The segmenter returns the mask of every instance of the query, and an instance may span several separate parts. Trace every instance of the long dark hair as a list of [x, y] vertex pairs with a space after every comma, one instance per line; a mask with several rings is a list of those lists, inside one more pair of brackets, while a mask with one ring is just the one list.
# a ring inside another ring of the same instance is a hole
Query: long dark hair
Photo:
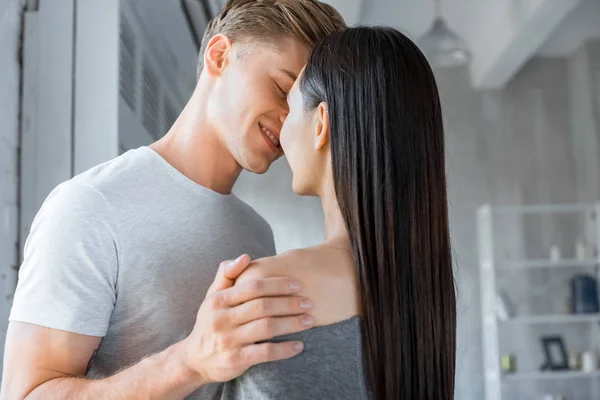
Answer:
[[414, 43], [395, 29], [361, 27], [334, 34], [315, 46], [299, 85], [306, 109], [313, 109], [325, 101], [329, 108], [332, 164], [336, 196], [348, 231], [359, 276], [363, 310], [369, 382], [374, 399], [434, 400], [454, 398], [456, 327], [456, 302], [449, 235], [445, 171], [444, 136], [440, 102], [436, 82], [429, 64]]

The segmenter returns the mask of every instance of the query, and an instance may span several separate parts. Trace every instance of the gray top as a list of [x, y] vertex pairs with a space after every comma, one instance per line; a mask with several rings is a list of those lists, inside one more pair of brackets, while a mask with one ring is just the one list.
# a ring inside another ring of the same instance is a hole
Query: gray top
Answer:
[[[274, 255], [275, 251], [272, 232], [267, 223], [251, 208], [233, 195], [222, 195], [196, 184], [181, 174], [150, 148], [143, 147], [90, 170], [57, 187], [47, 199], [36, 217], [26, 244], [24, 262], [19, 273], [19, 280], [10, 319], [81, 334], [103, 337], [96, 359], [87, 376], [93, 378], [108, 376], [187, 337], [193, 328], [198, 310], [214, 277], [220, 262], [247, 253], [254, 259]], [[217, 399], [222, 385], [209, 385], [192, 394], [189, 399]]]
[[220, 400], [302, 400], [306, 399], [349, 400], [365, 400], [370, 398], [367, 386], [362, 324], [360, 317], [356, 317], [333, 325], [315, 328], [301, 333], [278, 338], [274, 341], [301, 340], [305, 345], [304, 351], [298, 356], [287, 360], [254, 366], [238, 379], [225, 384]]

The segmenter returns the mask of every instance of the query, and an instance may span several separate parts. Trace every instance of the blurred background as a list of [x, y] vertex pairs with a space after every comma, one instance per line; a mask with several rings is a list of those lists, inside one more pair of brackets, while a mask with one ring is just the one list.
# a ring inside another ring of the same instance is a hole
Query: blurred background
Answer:
[[[417, 42], [433, 64], [442, 99], [445, 122], [451, 230], [458, 300], [457, 400], [508, 399], [600, 399], [600, 312], [598, 305], [600, 167], [600, 0], [330, 0], [351, 24], [383, 24], [397, 27]], [[133, 148], [149, 144], [162, 136], [176, 119], [194, 88], [198, 46], [207, 23], [225, 1], [213, 0], [0, 0], [0, 340], [2, 346], [23, 246], [33, 217], [48, 194], [58, 183]], [[278, 252], [319, 243], [323, 238], [323, 218], [318, 200], [296, 196], [291, 189], [291, 171], [283, 158], [264, 176], [243, 175], [234, 191], [272, 224]]]

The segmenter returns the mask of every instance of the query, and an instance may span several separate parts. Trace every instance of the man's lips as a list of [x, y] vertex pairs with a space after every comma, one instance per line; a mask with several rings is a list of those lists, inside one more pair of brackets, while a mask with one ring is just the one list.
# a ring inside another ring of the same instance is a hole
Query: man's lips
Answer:
[[277, 158], [279, 158], [279, 154], [283, 153], [280, 145], [279, 136], [279, 132], [270, 129], [259, 123], [259, 128], [261, 132], [266, 144], [273, 153], [278, 155]]
[[259, 122], [259, 127], [264, 135], [268, 137], [274, 145], [275, 147], [280, 148], [279, 134], [280, 133], [276, 131], [265, 126], [260, 123]]

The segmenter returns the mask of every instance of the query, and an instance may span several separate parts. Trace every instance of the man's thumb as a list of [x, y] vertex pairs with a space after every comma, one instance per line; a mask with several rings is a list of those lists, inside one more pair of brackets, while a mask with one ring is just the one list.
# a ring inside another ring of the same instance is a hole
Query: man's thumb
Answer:
[[224, 261], [220, 264], [215, 278], [207, 293], [209, 295], [217, 291], [226, 289], [232, 286], [237, 278], [247, 267], [250, 263], [250, 257], [245, 254], [234, 260]]
[[227, 279], [234, 280], [238, 278], [244, 270], [248, 267], [251, 262], [251, 258], [247, 254], [243, 254], [235, 260], [226, 266], [224, 270], [224, 275]]

